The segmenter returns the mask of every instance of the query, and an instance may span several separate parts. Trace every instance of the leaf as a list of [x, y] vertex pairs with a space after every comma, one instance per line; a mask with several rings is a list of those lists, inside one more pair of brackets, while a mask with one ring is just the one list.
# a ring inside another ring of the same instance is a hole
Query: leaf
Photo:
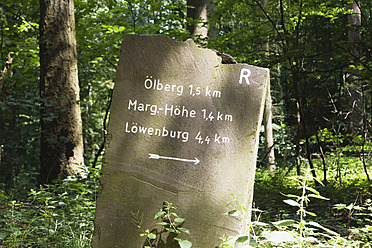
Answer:
[[175, 218], [174, 221], [178, 223], [181, 223], [185, 221], [185, 219], [181, 218]]
[[226, 213], [228, 215], [235, 216], [239, 216], [240, 215], [240, 211], [236, 210], [232, 210]]
[[156, 239], [156, 234], [152, 233], [150, 233], [146, 236], [150, 239]]
[[295, 198], [301, 198], [299, 196], [291, 194], [287, 194], [283, 196]]
[[236, 242], [241, 243], [246, 242], [249, 238], [249, 236], [241, 236], [237, 238], [236, 241]]
[[166, 226], [164, 225], [169, 225], [169, 223], [165, 222], [158, 222], [160, 223], [156, 223], [156, 225], [161, 225]]
[[284, 202], [292, 206], [300, 207], [301, 205], [297, 202], [293, 200], [289, 199], [287, 200], [283, 200]]
[[165, 230], [172, 233], [177, 233], [175, 234], [181, 233], [179, 231], [172, 228], [165, 228]]
[[189, 230], [185, 228], [180, 227], [179, 229], [178, 227], [178, 230], [188, 234], [191, 235]]
[[317, 216], [315, 213], [304, 210], [305, 213], [311, 216]]
[[307, 187], [306, 185], [305, 189], [309, 191], [310, 191], [315, 194], [320, 195], [320, 193], [316, 190], [310, 187]]
[[254, 212], [263, 212], [263, 211], [257, 208], [252, 208], [251, 211]]
[[[303, 176], [292, 176], [290, 177], [287, 178], [289, 179], [297, 181], [300, 181], [304, 179]], [[293, 100], [296, 101], [296, 99]]]
[[278, 244], [288, 242], [293, 242], [296, 240], [293, 234], [289, 232], [283, 231], [274, 231], [264, 235], [267, 241], [269, 241], [275, 244]]
[[179, 216], [175, 213], [173, 212], [170, 214], [176, 217], [177, 217]]
[[271, 223], [274, 224], [276, 226], [282, 227], [289, 226], [293, 225], [295, 221], [290, 219], [288, 220], [283, 220]]
[[309, 222], [306, 224], [314, 226], [326, 231], [331, 234], [336, 236], [340, 236], [339, 234], [323, 226], [316, 222]]
[[317, 181], [320, 185], [324, 186], [323, 182], [319, 179], [315, 177], [313, 179]]
[[156, 219], [165, 214], [165, 212], [163, 211], [159, 211], [159, 212], [155, 214], [154, 219]]
[[335, 204], [333, 208], [338, 210], [345, 209], [346, 208], [346, 204]]
[[260, 226], [269, 226], [269, 224], [267, 223], [256, 221], [252, 223], [255, 225]]
[[319, 198], [317, 199], [327, 200], [331, 200], [328, 198], [324, 197], [320, 195], [314, 194], [309, 194], [308, 197]]
[[182, 248], [190, 248], [192, 245], [192, 243], [186, 239], [174, 238], [174, 240], [176, 240], [180, 246]]

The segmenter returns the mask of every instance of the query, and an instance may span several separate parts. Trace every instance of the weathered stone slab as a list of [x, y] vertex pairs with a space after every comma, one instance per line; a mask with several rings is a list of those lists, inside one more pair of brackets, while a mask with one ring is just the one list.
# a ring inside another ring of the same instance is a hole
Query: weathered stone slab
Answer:
[[92, 244], [94, 248], [116, 247], [131, 248], [142, 247], [145, 241], [137, 227], [131, 221], [131, 212], [143, 212], [143, 228], [152, 229], [155, 222], [154, 215], [161, 208], [164, 201], [169, 201], [178, 206], [176, 213], [187, 220], [183, 225], [190, 230], [191, 236], [187, 237], [196, 248], [214, 247], [220, 242], [219, 238], [223, 235], [235, 235], [245, 232], [247, 224], [244, 219], [226, 216], [226, 204], [231, 201], [231, 194], [243, 194], [241, 200], [247, 206], [251, 206], [259, 130], [261, 123], [266, 87], [269, 76], [269, 70], [244, 64], [221, 64], [221, 58], [213, 51], [199, 48], [191, 40], [183, 43], [176, 42], [167, 37], [158, 35], [126, 35], [123, 41], [113, 96], [109, 125], [109, 131], [104, 164], [102, 169], [101, 188], [98, 198], [95, 221], [95, 231]]

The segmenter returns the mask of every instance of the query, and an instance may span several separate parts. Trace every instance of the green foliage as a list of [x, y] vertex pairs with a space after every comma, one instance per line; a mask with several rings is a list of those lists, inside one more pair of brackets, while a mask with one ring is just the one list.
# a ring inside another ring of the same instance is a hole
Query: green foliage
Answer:
[[334, 129], [330, 130], [327, 128], [318, 131], [317, 134], [311, 137], [311, 144], [323, 153], [324, 159], [322, 163], [320, 159], [315, 159], [314, 161], [317, 166], [323, 173], [323, 180], [326, 184], [328, 181], [333, 182], [337, 180], [340, 185], [344, 183], [350, 182], [356, 179], [353, 175], [360, 173], [359, 177], [365, 176], [369, 181], [369, 169], [371, 168], [372, 162], [371, 156], [367, 155], [372, 152], [371, 140], [369, 140], [359, 134], [343, 134]]
[[0, 47], [0, 70], [2, 71], [6, 64], [10, 62], [8, 56], [13, 58], [10, 69], [0, 87], [0, 181], [9, 185], [11, 181], [22, 169], [36, 167], [39, 153], [38, 143], [39, 113], [38, 80], [39, 54], [38, 43], [38, 8], [33, 8], [38, 5], [38, 1], [33, 1], [3, 0], [0, 9], [0, 30], [1, 34]]
[[[176, 208], [173, 204], [165, 201], [161, 210], [154, 215], [154, 220], [161, 220], [154, 225], [160, 226], [160, 230], [154, 229], [150, 232], [149, 229], [144, 230], [142, 226], [142, 222], [143, 216], [139, 211], [136, 213], [132, 213], [132, 222], [143, 232], [139, 235], [146, 238], [144, 246], [146, 248], [151, 248], [162, 247], [166, 245], [170, 246], [172, 243], [177, 242], [180, 248], [190, 248], [193, 244], [185, 238], [178, 237], [183, 233], [190, 235], [190, 231], [182, 226], [185, 221], [185, 219], [179, 217], [174, 211]], [[164, 236], [166, 236], [166, 240], [164, 242]]]
[[[301, 141], [315, 134], [319, 128], [336, 129], [338, 133], [346, 134], [350, 117], [350, 105], [348, 89], [352, 86], [346, 80], [350, 66], [358, 67], [360, 73], [359, 82], [364, 86], [355, 90], [362, 92], [366, 103], [366, 111], [361, 118], [365, 118], [367, 136], [371, 126], [370, 117], [371, 113], [370, 108], [371, 86], [370, 77], [363, 76], [371, 73], [371, 68], [367, 61], [371, 61], [369, 39], [371, 32], [371, 3], [361, 3], [362, 19], [362, 27], [352, 27], [348, 22], [348, 5], [349, 1], [320, 1], [316, 0], [306, 1], [270, 1], [250, 0], [244, 1], [218, 0], [212, 20], [216, 24], [218, 31], [217, 37], [209, 42], [209, 47], [231, 54], [238, 61], [270, 68], [272, 93], [275, 105], [274, 112], [274, 122], [279, 126], [284, 125], [291, 128], [286, 128], [286, 142], [284, 146], [294, 148], [295, 143], [300, 140], [298, 150], [303, 151]], [[361, 30], [361, 56], [359, 65], [355, 66], [350, 53], [351, 46], [346, 35], [351, 28]], [[286, 158], [294, 158], [294, 153], [286, 153]], [[277, 153], [295, 150], [276, 149]], [[300, 125], [296, 122], [300, 114]], [[281, 159], [284, 154], [276, 154]]]
[[[283, 120], [280, 121], [276, 121], [281, 125], [274, 123], [272, 124], [273, 132], [273, 140], [274, 144], [273, 148], [275, 153], [275, 162], [277, 166], [283, 168], [289, 165], [295, 165], [296, 150], [295, 145], [291, 142], [293, 142], [293, 129], [285, 124]], [[264, 127], [262, 126], [261, 128], [258, 159], [258, 167], [263, 167], [265, 157], [267, 156], [265, 146]]]
[[[267, 223], [260, 221], [263, 211], [257, 209], [253, 209], [253, 213], [259, 213], [255, 221], [252, 221], [249, 227], [249, 234], [233, 237], [222, 237], [222, 244], [218, 247], [225, 248], [231, 248], [240, 243], [248, 247], [341, 247], [369, 247], [368, 243], [361, 239], [357, 240], [343, 238], [336, 232], [314, 220], [309, 220], [309, 218], [318, 216], [314, 213], [307, 210], [308, 204], [311, 198], [321, 200], [330, 200], [321, 195], [319, 191], [309, 185], [314, 179], [308, 171], [304, 176], [294, 176], [287, 178], [293, 181], [298, 187], [300, 194], [282, 194], [288, 198], [283, 201], [289, 205], [297, 208], [296, 215], [299, 219], [284, 219], [273, 221]], [[235, 216], [242, 215], [248, 217], [247, 208], [240, 202], [239, 197], [233, 196], [233, 201], [228, 204], [235, 204], [238, 209], [227, 212], [231, 216]], [[368, 238], [368, 230], [370, 230], [370, 224], [360, 229], [355, 229], [366, 241]], [[346, 206], [343, 204], [338, 204], [334, 207], [340, 210], [347, 209], [349, 212], [355, 206]], [[368, 200], [365, 210], [370, 207], [370, 200]], [[369, 211], [367, 217], [371, 216]], [[356, 206], [355, 209], [361, 209]]]
[[[90, 170], [90, 178], [86, 179], [82, 179], [70, 177], [53, 185], [47, 185], [33, 188], [28, 191], [27, 198], [23, 199], [16, 194], [10, 195], [2, 194], [2, 200], [0, 206], [0, 243], [8, 247], [74, 247], [79, 248], [86, 247], [90, 247], [93, 230], [93, 222], [95, 209], [95, 205], [97, 186], [98, 170]], [[29, 183], [25, 177], [15, 188], [22, 188], [25, 183]]]
[[[357, 201], [359, 197], [358, 197], [355, 202], [351, 203], [348, 205], [342, 203], [340, 204], [335, 204], [334, 207], [339, 214], [341, 211], [341, 215], [346, 215], [347, 221], [347, 226], [350, 231], [350, 239], [357, 243], [361, 244], [368, 243], [372, 238], [372, 200], [369, 198], [365, 200], [361, 200], [361, 205], [357, 205]], [[357, 227], [352, 227], [353, 223], [357, 223], [356, 224], [361, 227], [355, 228]]]
[[[255, 233], [261, 233], [267, 231], [282, 231], [284, 230], [273, 229], [272, 224], [281, 221], [292, 220], [294, 224], [286, 227], [284, 231], [291, 231], [295, 231], [294, 236], [298, 237], [301, 220], [301, 212], [303, 215], [304, 225], [302, 225], [305, 243], [308, 239], [306, 235], [313, 236], [324, 243], [328, 243], [332, 247], [368, 247], [368, 232], [370, 224], [370, 213], [369, 204], [371, 197], [371, 182], [361, 179], [359, 174], [363, 173], [363, 168], [361, 167], [347, 171], [347, 176], [341, 185], [338, 182], [336, 171], [333, 172], [329, 171], [329, 180], [326, 186], [313, 187], [315, 179], [306, 174], [302, 177], [292, 176], [293, 171], [280, 169], [275, 174], [270, 174], [264, 170], [258, 170], [255, 183], [255, 191], [254, 198], [256, 207], [260, 207], [261, 211], [259, 217], [255, 217], [259, 223], [265, 222], [271, 224], [267, 225], [259, 224], [255, 225]], [[328, 238], [329, 232], [321, 227], [340, 234], [340, 237]], [[354, 158], [349, 158], [349, 162], [344, 156], [344, 161], [351, 165]], [[321, 199], [323, 196], [330, 200], [325, 201]], [[293, 207], [289, 208], [287, 203], [290, 203]], [[303, 184], [307, 181], [305, 189]], [[295, 178], [291, 180], [287, 179]]]
[[[318, 223], [313, 221], [309, 222], [305, 220], [306, 215], [312, 216], [316, 216], [316, 214], [312, 212], [306, 210], [306, 207], [310, 201], [310, 198], [315, 198], [325, 200], [330, 200], [320, 195], [320, 194], [317, 190], [313, 188], [308, 186], [309, 180], [318, 180], [312, 177], [308, 171], [304, 176], [293, 176], [288, 178], [295, 181], [299, 184], [302, 194], [300, 195], [286, 194], [285, 196], [294, 199], [288, 199], [284, 200], [285, 203], [298, 208], [297, 214], [300, 218], [300, 220], [296, 222], [291, 220], [286, 220], [283, 225], [283, 222], [276, 223], [277, 226], [291, 226], [297, 228], [298, 232], [297, 239], [299, 243], [300, 247], [306, 246], [310, 244], [315, 245], [316, 243], [321, 244], [322, 242], [320, 239], [319, 242], [315, 236], [320, 234], [313, 231], [312, 227], [316, 227], [336, 237], [336, 240], [339, 235], [333, 231], [329, 229], [324, 227]], [[317, 181], [322, 184], [319, 180]]]
[[[215, 12], [209, 22], [217, 25], [217, 36], [208, 40], [208, 46], [232, 55], [237, 61], [270, 68], [272, 92], [274, 101], [274, 136], [278, 171], [270, 173], [259, 167], [255, 185], [255, 202], [263, 211], [254, 210], [257, 219], [252, 223], [250, 235], [222, 239], [225, 247], [232, 247], [236, 242], [263, 247], [284, 247], [291, 242], [328, 242], [328, 246], [368, 247], [371, 239], [371, 182], [366, 179], [372, 167], [370, 132], [371, 128], [372, 64], [371, 41], [372, 1], [361, 1], [362, 26], [358, 27], [361, 35], [360, 58], [350, 58], [351, 45], [347, 40], [347, 31], [352, 26], [347, 23], [349, 0], [272, 1], [250, 0], [215, 0]], [[8, 61], [8, 53], [14, 60], [0, 90], [0, 244], [10, 247], [88, 247], [93, 228], [92, 219], [94, 213], [97, 171], [92, 168], [90, 179], [69, 178], [56, 184], [38, 187], [40, 119], [52, 119], [58, 116], [40, 116], [39, 79], [39, 50], [38, 46], [39, 0], [2, 0], [0, 6], [0, 63], [2, 71]], [[84, 129], [85, 160], [89, 168], [100, 164], [111, 94], [123, 36], [127, 34], [165, 34], [181, 42], [190, 36], [186, 29], [186, 0], [104, 0], [75, 0], [75, 9], [81, 103]], [[364, 95], [365, 112], [360, 114], [365, 126], [362, 133], [348, 134], [349, 107], [348, 89], [353, 86], [346, 80], [349, 69], [358, 69], [358, 79], [362, 86], [358, 91]], [[150, 246], [160, 235], [190, 233], [181, 226], [183, 219], [175, 216], [173, 205], [169, 203], [155, 215], [161, 231], [142, 230], [142, 234]], [[310, 138], [311, 152], [317, 174], [326, 187], [312, 186], [313, 179], [294, 175], [295, 160], [298, 155], [303, 168], [309, 166], [303, 157], [304, 138]], [[237, 197], [232, 201], [238, 208], [227, 214], [232, 216], [246, 214], [247, 210]], [[302, 120], [307, 128], [306, 132], [297, 123], [297, 105], [301, 101], [304, 112]], [[171, 239], [182, 247], [190, 247], [186, 239]], [[326, 237], [332, 229], [344, 238]], [[321, 194], [331, 200], [323, 202]], [[322, 161], [320, 147], [325, 155]], [[261, 148], [260, 159], [264, 156]], [[300, 92], [296, 92], [296, 83]]]

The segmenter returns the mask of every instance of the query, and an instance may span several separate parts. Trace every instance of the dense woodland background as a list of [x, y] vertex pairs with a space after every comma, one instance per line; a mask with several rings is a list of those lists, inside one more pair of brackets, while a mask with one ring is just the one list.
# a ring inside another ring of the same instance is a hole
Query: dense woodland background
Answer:
[[[367, 246], [372, 237], [371, 183], [372, 147], [371, 139], [372, 111], [372, 1], [332, 0], [241, 0], [193, 0], [78, 0], [74, 0], [78, 78], [75, 82], [80, 90], [73, 104], [80, 104], [81, 115], [74, 111], [82, 121], [83, 162], [70, 161], [68, 149], [71, 139], [62, 121], [66, 109], [48, 95], [47, 90], [67, 87], [63, 80], [51, 86], [44, 79], [48, 55], [45, 51], [46, 44], [53, 43], [53, 35], [46, 33], [45, 16], [50, 10], [45, 5], [50, 1], [26, 0], [2, 0], [0, 4], [0, 69], [0, 216], [0, 242], [9, 247], [86, 247], [91, 236], [98, 176], [101, 165], [112, 90], [120, 52], [121, 40], [125, 34], [165, 34], [178, 41], [194, 38], [200, 45], [231, 55], [236, 61], [269, 68], [271, 73], [272, 122], [273, 144], [268, 146], [262, 134], [258, 160], [255, 201], [257, 207], [266, 211], [261, 215], [268, 220], [281, 219], [296, 215], [295, 211], [288, 213], [290, 206], [283, 205], [281, 192], [285, 193], [298, 186], [286, 178], [291, 175], [305, 175], [308, 167], [314, 180], [309, 182], [331, 200], [326, 203], [316, 203], [325, 226], [339, 233], [357, 247]], [[59, 15], [59, 23], [50, 25], [57, 30], [62, 28], [65, 18]], [[66, 168], [87, 176], [83, 178], [75, 177]], [[49, 135], [58, 125], [63, 128], [53, 136]], [[57, 158], [49, 155], [63, 150], [67, 148]], [[59, 169], [50, 177], [51, 166]], [[73, 169], [80, 164], [84, 171]], [[363, 214], [363, 218], [355, 217], [355, 213]], [[63, 6], [63, 1], [51, 1]], [[270, 151], [274, 151], [275, 159], [271, 156]]]

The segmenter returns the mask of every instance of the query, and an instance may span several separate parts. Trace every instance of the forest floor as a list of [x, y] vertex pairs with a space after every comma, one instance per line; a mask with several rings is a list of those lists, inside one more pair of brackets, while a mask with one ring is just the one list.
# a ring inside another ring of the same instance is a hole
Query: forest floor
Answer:
[[[271, 174], [266, 170], [262, 170], [258, 169], [256, 174], [254, 198], [254, 208], [261, 210], [253, 213], [253, 220], [268, 223], [277, 222], [281, 220], [292, 219], [299, 222], [301, 218], [299, 208], [299, 206], [288, 205], [287, 200], [292, 199], [296, 200], [317, 193], [321, 197], [307, 197], [308, 201], [304, 203], [305, 212], [303, 218], [307, 223], [312, 222], [317, 223], [326, 228], [335, 232], [350, 242], [346, 247], [371, 247], [372, 237], [372, 182], [367, 180], [365, 175], [360, 166], [351, 167], [349, 170], [345, 169], [340, 178], [335, 171], [333, 173], [329, 173], [327, 182], [322, 181], [316, 185], [314, 180], [309, 180], [305, 190], [296, 179], [295, 170], [281, 169]], [[321, 175], [322, 171], [318, 170], [316, 175]], [[360, 167], [358, 170], [354, 167]]]
[[[263, 169], [257, 169], [256, 176], [252, 217], [253, 224], [250, 235], [251, 245], [246, 247], [371, 247], [372, 233], [372, 182], [367, 180], [362, 168], [358, 163], [353, 166], [345, 166], [341, 175], [329, 167], [327, 183], [316, 185], [312, 177], [305, 173], [302, 177], [297, 177], [294, 170], [282, 166], [273, 173]], [[90, 170], [90, 177], [85, 179], [68, 178], [55, 184], [41, 187], [36, 184], [37, 172], [23, 172], [16, 177], [11, 187], [4, 186], [0, 190], [0, 247], [74, 247], [79, 248], [90, 247], [90, 242], [93, 234], [95, 205], [97, 195], [99, 175], [99, 169]], [[289, 234], [294, 240], [279, 238], [271, 234]], [[234, 247], [227, 241], [219, 247]], [[322, 170], [316, 170], [317, 175], [322, 175]], [[247, 242], [245, 238], [241, 238], [240, 241]]]

